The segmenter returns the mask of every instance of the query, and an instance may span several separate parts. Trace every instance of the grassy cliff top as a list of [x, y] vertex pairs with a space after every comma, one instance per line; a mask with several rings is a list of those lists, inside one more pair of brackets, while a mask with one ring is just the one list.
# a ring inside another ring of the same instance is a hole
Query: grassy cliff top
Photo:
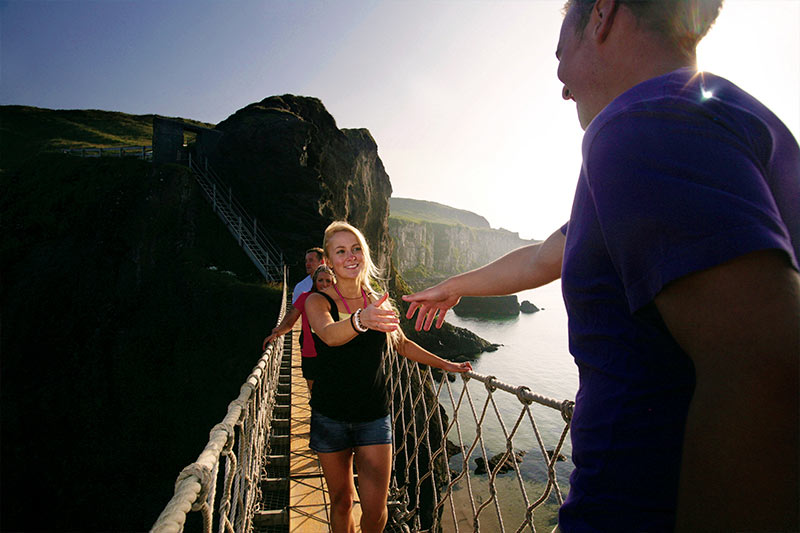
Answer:
[[[91, 148], [148, 145], [152, 144], [152, 123], [154, 115], [134, 115], [118, 112], [98, 110], [55, 110], [26, 106], [9, 105], [0, 107], [0, 168], [5, 169], [13, 168], [26, 159], [44, 152], [55, 152], [68, 148]], [[213, 125], [186, 119], [177, 119], [206, 127], [213, 127]]]
[[390, 202], [390, 218], [409, 220], [413, 222], [428, 222], [449, 225], [463, 225], [476, 228], [490, 228], [489, 222], [483, 217], [472, 212], [455, 208], [434, 202], [412, 199], [391, 197]]

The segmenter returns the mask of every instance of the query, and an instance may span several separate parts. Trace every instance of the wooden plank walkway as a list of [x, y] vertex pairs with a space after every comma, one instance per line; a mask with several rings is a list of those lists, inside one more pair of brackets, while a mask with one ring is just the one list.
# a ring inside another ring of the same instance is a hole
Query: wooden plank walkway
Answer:
[[[311, 409], [309, 405], [310, 393], [301, 370], [301, 356], [299, 340], [301, 321], [298, 320], [292, 332], [291, 397], [290, 420], [290, 461], [289, 484], [290, 489], [289, 506], [289, 532], [294, 533], [329, 533], [329, 510], [330, 498], [316, 453], [309, 448], [310, 423]], [[360, 532], [360, 507], [356, 501], [353, 515], [356, 525], [356, 530]]]

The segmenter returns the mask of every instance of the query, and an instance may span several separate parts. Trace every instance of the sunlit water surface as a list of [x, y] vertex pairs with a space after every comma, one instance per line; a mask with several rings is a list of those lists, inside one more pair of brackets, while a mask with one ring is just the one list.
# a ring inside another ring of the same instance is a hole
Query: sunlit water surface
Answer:
[[[512, 386], [524, 385], [534, 393], [561, 401], [574, 399], [578, 384], [577, 369], [568, 349], [567, 318], [559, 281], [540, 288], [519, 293], [519, 301], [528, 300], [542, 310], [532, 314], [522, 314], [510, 319], [483, 319], [459, 317], [450, 311], [446, 320], [454, 325], [467, 328], [488, 341], [503, 345], [495, 352], [484, 353], [472, 363], [475, 373], [492, 376]], [[487, 457], [506, 451], [506, 433], [512, 430], [520, 415], [521, 404], [515, 395], [495, 390], [493, 397], [503, 420], [504, 429], [497, 420], [493, 406], [489, 405], [482, 431]], [[532, 425], [527, 418], [521, 424], [518, 437], [513, 438], [513, 448], [527, 452], [520, 467], [529, 501], [537, 498], [546, 479], [546, 468]], [[505, 522], [524, 518], [524, 505], [520, 505], [521, 488], [512, 473], [499, 475], [497, 487]], [[551, 408], [533, 404], [532, 413], [546, 449], [552, 449], [557, 443], [565, 425], [560, 413]], [[475, 501], [489, 497], [487, 476], [474, 476], [475, 465], [474, 458], [483, 456], [478, 446], [469, 459]], [[568, 460], [557, 463], [556, 473], [564, 498], [567, 494], [569, 474], [572, 470], [570, 441], [568, 436], [562, 451]], [[478, 417], [483, 410], [487, 393], [483, 383], [470, 380], [469, 389]], [[459, 418], [464, 443], [468, 446], [475, 437], [475, 424], [462, 406]], [[549, 524], [554, 521], [555, 501], [551, 494], [549, 511], [543, 511]], [[450, 459], [451, 470], [461, 471], [463, 463], [461, 454]], [[448, 394], [443, 388], [440, 397], [448, 413], [452, 415]], [[494, 505], [480, 514], [487, 520], [494, 514]], [[457, 490], [464, 491], [464, 482], [458, 484]]]

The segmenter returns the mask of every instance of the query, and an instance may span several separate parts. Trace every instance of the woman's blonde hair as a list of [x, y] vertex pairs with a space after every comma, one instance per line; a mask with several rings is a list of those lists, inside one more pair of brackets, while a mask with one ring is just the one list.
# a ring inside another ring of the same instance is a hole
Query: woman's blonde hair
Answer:
[[357, 281], [358, 285], [368, 291], [372, 292], [375, 285], [382, 288], [384, 279], [379, 269], [372, 260], [369, 246], [363, 234], [355, 227], [344, 221], [334, 221], [325, 230], [323, 241], [323, 248], [330, 264], [331, 257], [328, 247], [330, 238], [335, 234], [344, 231], [349, 232], [355, 236], [359, 243], [362, 249], [364, 260], [364, 268], [359, 274]]
[[332, 269], [327, 264], [321, 264], [315, 271], [312, 275], [312, 291], [316, 293], [316, 283], [318, 278], [321, 273], [325, 272], [330, 274], [333, 283], [336, 283], [336, 276]]

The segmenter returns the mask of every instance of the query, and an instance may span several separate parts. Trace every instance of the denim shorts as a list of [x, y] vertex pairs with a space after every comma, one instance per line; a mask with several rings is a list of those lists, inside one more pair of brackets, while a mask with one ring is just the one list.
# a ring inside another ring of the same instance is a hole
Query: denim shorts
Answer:
[[329, 453], [362, 446], [388, 444], [392, 444], [392, 428], [390, 415], [374, 420], [363, 422], [345, 422], [332, 419], [321, 414], [312, 408], [310, 436], [310, 448], [319, 453]]

